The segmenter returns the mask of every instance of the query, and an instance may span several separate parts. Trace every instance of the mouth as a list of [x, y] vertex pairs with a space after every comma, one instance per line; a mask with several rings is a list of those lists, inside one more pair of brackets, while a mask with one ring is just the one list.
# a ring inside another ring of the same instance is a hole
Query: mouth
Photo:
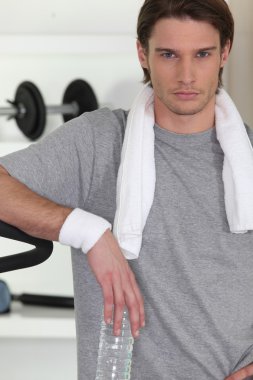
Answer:
[[192, 91], [176, 91], [178, 92], [174, 92], [174, 94], [178, 99], [183, 100], [192, 100], [196, 99], [196, 98], [199, 94], [198, 92]]

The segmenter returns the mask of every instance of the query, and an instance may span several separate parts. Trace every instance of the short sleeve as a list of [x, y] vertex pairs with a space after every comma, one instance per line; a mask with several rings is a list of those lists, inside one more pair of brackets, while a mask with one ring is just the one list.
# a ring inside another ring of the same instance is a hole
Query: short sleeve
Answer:
[[55, 131], [37, 143], [31, 144], [28, 148], [21, 150], [0, 158], [0, 164], [8, 171], [10, 175], [16, 178], [37, 193], [57, 203], [71, 207], [84, 207], [85, 200], [88, 195], [92, 177], [92, 173], [94, 154], [93, 132], [89, 120], [84, 114], [77, 118], [72, 120], [60, 127]]

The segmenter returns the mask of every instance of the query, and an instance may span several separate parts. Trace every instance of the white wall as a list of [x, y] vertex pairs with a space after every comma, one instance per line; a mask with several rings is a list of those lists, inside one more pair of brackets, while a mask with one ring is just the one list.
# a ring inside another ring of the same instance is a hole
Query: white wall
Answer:
[[[105, 105], [128, 108], [140, 84], [142, 77], [142, 72], [137, 61], [135, 48], [136, 24], [137, 13], [142, 1], [130, 0], [126, 2], [115, 0], [81, 0], [67, 1], [51, 0], [39, 1], [25, 0], [20, 2], [0, 0], [1, 4], [0, 21], [0, 60], [1, 64], [0, 79], [0, 105], [6, 105], [5, 99], [13, 99], [17, 85], [24, 80], [30, 80], [37, 84], [43, 94], [46, 104], [60, 104], [65, 87], [70, 81], [79, 77], [89, 81], [97, 95], [100, 106]], [[0, 141], [11, 140], [25, 140], [22, 133], [18, 131], [13, 120], [7, 123], [2, 116], [0, 122]], [[62, 122], [61, 116], [48, 116], [47, 131], [48, 133]]]
[[47, 35], [54, 34], [61, 35], [72, 34], [106, 35], [117, 34], [134, 34], [137, 14], [140, 7], [143, 2], [142, 0], [129, 0], [125, 1], [109, 0], [74, 0], [70, 1], [62, 0], [23, 0], [19, 2], [15, 0], [1, 0], [0, 29], [0, 34], [26, 34], [30, 35], [39, 34]]

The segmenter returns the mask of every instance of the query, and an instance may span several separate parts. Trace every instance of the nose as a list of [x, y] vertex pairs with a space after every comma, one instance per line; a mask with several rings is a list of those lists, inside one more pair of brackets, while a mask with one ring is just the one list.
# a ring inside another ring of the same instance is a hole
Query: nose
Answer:
[[180, 83], [186, 86], [188, 86], [195, 82], [196, 76], [195, 70], [195, 66], [193, 60], [189, 57], [184, 57], [186, 58], [181, 58], [179, 62], [178, 63], [178, 78], [177, 78]]

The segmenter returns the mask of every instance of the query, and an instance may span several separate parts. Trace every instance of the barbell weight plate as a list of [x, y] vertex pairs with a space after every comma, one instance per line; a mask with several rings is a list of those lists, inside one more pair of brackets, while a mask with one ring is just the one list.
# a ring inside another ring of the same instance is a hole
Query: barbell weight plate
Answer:
[[23, 81], [18, 87], [16, 91], [15, 98], [15, 104], [22, 104], [26, 111], [26, 112], [22, 117], [18, 115], [15, 117], [17, 124], [20, 129], [29, 139], [34, 140], [38, 139], [42, 134], [45, 128], [46, 120], [46, 110], [42, 95], [36, 85], [29, 81]]
[[65, 122], [71, 120], [71, 119], [80, 115], [85, 112], [93, 111], [98, 108], [98, 104], [95, 93], [90, 85], [85, 81], [81, 79], [76, 79], [69, 84], [64, 93], [63, 100], [63, 104], [71, 104], [72, 102], [76, 102], [79, 110], [77, 115], [66, 114], [62, 115]]

